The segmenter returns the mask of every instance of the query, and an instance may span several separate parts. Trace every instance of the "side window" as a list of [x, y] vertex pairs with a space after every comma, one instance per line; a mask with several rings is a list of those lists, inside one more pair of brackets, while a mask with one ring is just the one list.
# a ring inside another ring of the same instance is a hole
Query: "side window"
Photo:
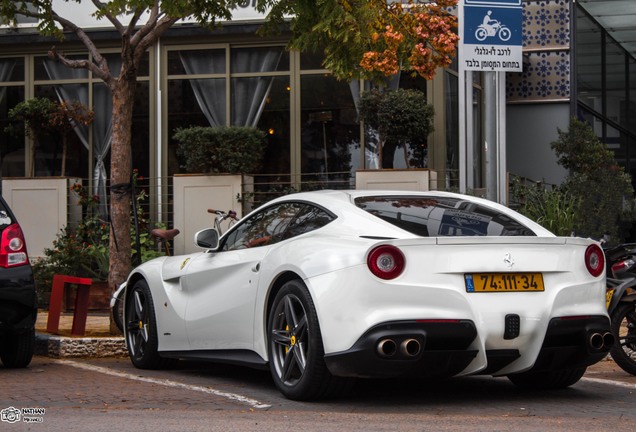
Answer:
[[332, 221], [335, 218], [325, 211], [317, 207], [308, 204], [303, 206], [303, 208], [289, 224], [283, 236], [283, 240], [285, 240], [320, 228], [326, 225]]
[[228, 251], [256, 247], [273, 244], [282, 240], [285, 231], [287, 227], [302, 207], [302, 204], [296, 203], [284, 203], [269, 207], [250, 217], [249, 219], [242, 221], [238, 227], [228, 235], [221, 250]]

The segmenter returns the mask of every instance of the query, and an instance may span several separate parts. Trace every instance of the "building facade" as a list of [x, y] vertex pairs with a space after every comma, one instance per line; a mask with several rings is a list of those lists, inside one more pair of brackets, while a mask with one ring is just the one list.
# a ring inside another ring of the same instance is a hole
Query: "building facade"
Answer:
[[[263, 38], [255, 34], [261, 18], [247, 1], [236, 13], [233, 21], [212, 32], [191, 23], [176, 24], [149, 50], [138, 79], [132, 143], [134, 166], [152, 189], [184, 171], [175, 151], [174, 131], [187, 126], [245, 125], [258, 127], [268, 133], [266, 155], [260, 172], [253, 173], [262, 190], [295, 190], [322, 187], [352, 187], [357, 169], [378, 169], [377, 136], [359, 121], [357, 107], [361, 91], [370, 86], [365, 81], [338, 82], [321, 65], [321, 55], [285, 50], [286, 38]], [[558, 164], [549, 144], [556, 139], [558, 129], [567, 129], [569, 118], [575, 115], [589, 120], [600, 138], [614, 151], [619, 161], [633, 174], [636, 133], [636, 60], [615, 42], [582, 6], [569, 0], [523, 1], [524, 25], [524, 72], [507, 74], [506, 171], [527, 178], [558, 184], [566, 174]], [[61, 44], [41, 37], [33, 30], [34, 23], [26, 20], [13, 27], [5, 26], [0, 32], [0, 176], [5, 177], [71, 176], [81, 178], [92, 186], [108, 178], [111, 98], [104, 84], [85, 70], [71, 70], [51, 61], [46, 54], [53, 43], [63, 53], [91, 60], [83, 46], [71, 39]], [[414, 88], [424, 91], [435, 110], [435, 130], [428, 138], [427, 155], [414, 166], [400, 148], [394, 155], [394, 168], [428, 168], [438, 173], [438, 188], [459, 190], [460, 161], [458, 75], [452, 66], [428, 82], [405, 74], [390, 81], [394, 88]], [[95, 111], [95, 122], [68, 135], [66, 154], [60, 136], [37, 140], [7, 131], [9, 111], [21, 101], [40, 96], [63, 101], [77, 100]], [[468, 131], [475, 146], [474, 189], [484, 188], [486, 174], [482, 114], [485, 99], [481, 73], [473, 73], [472, 114], [475, 126]], [[117, 34], [91, 19], [89, 13], [73, 3], [75, 10], [68, 11], [86, 27], [106, 54], [114, 71], [119, 61]]]

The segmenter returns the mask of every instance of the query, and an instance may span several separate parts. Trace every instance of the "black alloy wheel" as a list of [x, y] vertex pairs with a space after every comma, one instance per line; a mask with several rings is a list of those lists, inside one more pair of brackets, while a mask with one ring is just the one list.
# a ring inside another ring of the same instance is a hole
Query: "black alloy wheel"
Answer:
[[268, 348], [270, 371], [277, 387], [289, 399], [302, 400], [322, 399], [339, 395], [350, 386], [351, 380], [332, 376], [325, 364], [321, 333], [314, 304], [306, 287], [300, 280], [293, 280], [285, 283], [276, 296], [271, 308], [268, 321]]

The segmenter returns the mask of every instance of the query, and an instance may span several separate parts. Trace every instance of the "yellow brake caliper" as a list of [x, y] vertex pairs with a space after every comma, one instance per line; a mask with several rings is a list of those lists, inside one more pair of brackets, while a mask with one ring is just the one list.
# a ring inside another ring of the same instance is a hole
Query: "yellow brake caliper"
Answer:
[[[296, 339], [294, 335], [292, 335], [290, 339], [290, 345], [287, 347], [285, 347], [285, 354], [287, 354], [292, 346], [294, 346], [296, 342]], [[289, 325], [286, 325], [285, 331], [289, 332]]]

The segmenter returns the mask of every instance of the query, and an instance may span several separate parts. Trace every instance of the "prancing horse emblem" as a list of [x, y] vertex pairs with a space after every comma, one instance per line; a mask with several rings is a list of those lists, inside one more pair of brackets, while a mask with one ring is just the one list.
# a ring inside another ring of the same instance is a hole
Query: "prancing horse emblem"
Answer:
[[511, 270], [513, 266], [514, 265], [514, 261], [511, 254], [510, 253], [506, 253], [504, 257], [504, 262]]

